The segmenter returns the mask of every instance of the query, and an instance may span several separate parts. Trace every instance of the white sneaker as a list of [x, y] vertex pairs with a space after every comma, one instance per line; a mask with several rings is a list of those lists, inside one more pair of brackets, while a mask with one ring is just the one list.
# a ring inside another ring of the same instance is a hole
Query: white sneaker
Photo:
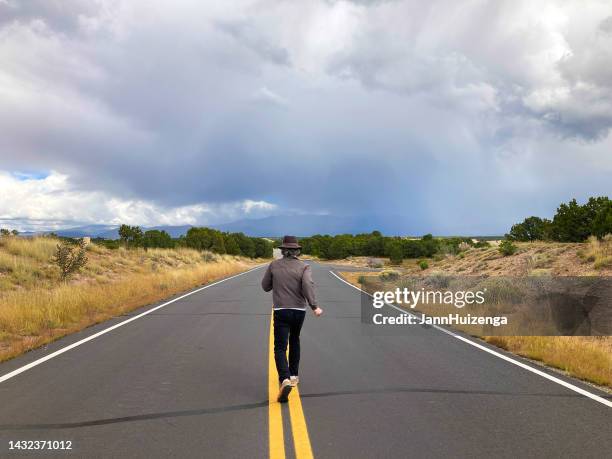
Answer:
[[290, 376], [290, 378], [291, 386], [296, 387], [299, 383], [299, 376]]
[[280, 386], [279, 393], [277, 399], [278, 402], [282, 403], [286, 403], [288, 400], [288, 396], [291, 391], [293, 387], [291, 381], [288, 379], [284, 379]]

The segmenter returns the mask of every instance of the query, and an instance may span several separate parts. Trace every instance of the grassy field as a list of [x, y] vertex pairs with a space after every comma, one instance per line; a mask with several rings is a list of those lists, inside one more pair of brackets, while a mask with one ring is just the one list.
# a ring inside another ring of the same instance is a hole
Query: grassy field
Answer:
[[[495, 247], [480, 249], [471, 248], [458, 254], [428, 259], [429, 268], [422, 270], [414, 260], [404, 260], [401, 266], [385, 266], [396, 271], [400, 276], [430, 276], [434, 275], [472, 276], [476, 275], [495, 276], [522, 276], [529, 275], [580, 276], [591, 275], [612, 276], [612, 237], [601, 241], [593, 240], [580, 244], [547, 243], [543, 242], [517, 244], [519, 249], [516, 255], [506, 257], [502, 256]], [[569, 375], [607, 387], [612, 389], [612, 336], [586, 337], [526, 336], [481, 336], [485, 341], [516, 354], [530, 358], [564, 371]], [[378, 276], [378, 273], [366, 272], [344, 272], [342, 276], [355, 285], [360, 286], [358, 280], [360, 276]], [[366, 265], [368, 260], [349, 260], [348, 263], [354, 266]], [[387, 265], [389, 260], [383, 260]]]
[[87, 248], [88, 263], [81, 271], [67, 282], [60, 282], [58, 268], [52, 262], [58, 239], [43, 237], [30, 239], [14, 237], [1, 237], [0, 242], [0, 362], [88, 326], [186, 290], [247, 269], [255, 265], [253, 261], [226, 255], [220, 256], [215, 254], [187, 249], [127, 249], [110, 250], [91, 243]]

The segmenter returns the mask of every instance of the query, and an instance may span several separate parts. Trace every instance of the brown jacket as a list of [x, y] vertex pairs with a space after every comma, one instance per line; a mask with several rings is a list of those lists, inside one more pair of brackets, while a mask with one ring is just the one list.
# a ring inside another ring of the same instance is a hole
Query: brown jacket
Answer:
[[262, 280], [262, 289], [267, 292], [273, 289], [273, 308], [292, 308], [305, 309], [308, 304], [313, 310], [317, 308], [317, 304], [314, 291], [314, 284], [312, 277], [310, 266], [296, 258], [292, 257], [284, 257], [270, 263]]

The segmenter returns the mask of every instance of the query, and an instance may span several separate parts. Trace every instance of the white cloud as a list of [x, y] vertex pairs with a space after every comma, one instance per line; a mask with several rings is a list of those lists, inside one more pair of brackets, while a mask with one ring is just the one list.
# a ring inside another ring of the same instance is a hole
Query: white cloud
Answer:
[[277, 205], [263, 201], [259, 201], [245, 200], [242, 204], [242, 209], [247, 215], [254, 211], [258, 210], [262, 210], [269, 211], [277, 209]]
[[36, 176], [32, 174], [10, 173], [0, 170], [0, 188], [3, 192], [0, 196], [0, 222], [21, 230], [35, 229], [41, 226], [57, 229], [72, 225], [90, 223], [116, 225], [122, 223], [134, 224], [146, 226], [218, 223], [237, 218], [243, 214], [256, 214], [277, 208], [274, 204], [263, 201], [246, 200], [241, 202], [221, 204], [210, 204], [202, 203], [191, 205], [172, 207], [163, 207], [148, 201], [136, 199], [125, 199], [100, 191], [80, 191], [71, 187], [68, 176], [53, 171], [45, 176]]

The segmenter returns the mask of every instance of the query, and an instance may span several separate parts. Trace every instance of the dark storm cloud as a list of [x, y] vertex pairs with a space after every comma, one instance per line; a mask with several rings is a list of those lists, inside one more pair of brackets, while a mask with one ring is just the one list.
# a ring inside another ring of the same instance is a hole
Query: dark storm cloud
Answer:
[[[28, 8], [0, 2], [3, 11], [0, 47], [0, 100], [0, 169], [58, 171], [69, 176], [68, 186], [76, 192], [95, 190], [118, 199], [143, 200], [167, 209], [207, 203], [220, 209], [248, 199], [276, 204], [278, 212], [327, 212], [344, 215], [399, 214], [419, 228], [442, 232], [498, 232], [526, 214], [546, 214], [563, 199], [608, 193], [612, 162], [606, 154], [612, 122], [612, 48], [606, 24], [611, 8], [597, 7], [580, 16], [580, 4], [548, 2], [535, 9], [529, 2], [496, 2], [477, 7], [449, 1], [421, 2], [221, 2], [211, 5], [186, 1], [170, 5], [165, 2], [33, 2]], [[568, 26], [555, 16], [562, 13], [568, 18]]]

